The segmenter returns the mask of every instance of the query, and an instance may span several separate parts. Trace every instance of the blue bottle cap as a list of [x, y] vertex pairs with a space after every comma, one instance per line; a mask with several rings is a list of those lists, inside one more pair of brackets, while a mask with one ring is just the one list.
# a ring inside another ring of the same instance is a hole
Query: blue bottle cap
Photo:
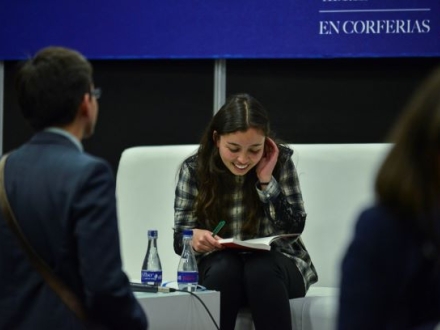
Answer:
[[183, 232], [183, 236], [193, 236], [193, 230], [191, 229], [184, 229]]
[[156, 230], [148, 230], [148, 237], [155, 238], [159, 237], [158, 236], [158, 231]]

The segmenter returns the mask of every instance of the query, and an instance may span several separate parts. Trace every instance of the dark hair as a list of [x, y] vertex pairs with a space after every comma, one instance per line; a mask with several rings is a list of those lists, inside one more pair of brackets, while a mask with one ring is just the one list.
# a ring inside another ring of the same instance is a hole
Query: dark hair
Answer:
[[[226, 168], [221, 159], [213, 135], [215, 131], [219, 136], [240, 131], [244, 132], [250, 128], [258, 129], [267, 137], [271, 135], [269, 118], [263, 106], [254, 98], [247, 94], [238, 94], [230, 97], [214, 116], [203, 134], [197, 154], [197, 175], [199, 192], [196, 199], [195, 214], [201, 228], [213, 229], [220, 220], [226, 220], [228, 225], [228, 210], [232, 207], [230, 195], [231, 188], [234, 184], [234, 175]], [[246, 221], [242, 229], [252, 234], [256, 232], [255, 219], [264, 214], [255, 187], [257, 179], [254, 168], [244, 178], [243, 188], [244, 212]], [[230, 234], [230, 229], [227, 225], [222, 231], [223, 236]]]
[[48, 47], [41, 50], [32, 58], [26, 61], [21, 67], [16, 77], [15, 84], [18, 96], [18, 102], [24, 117], [35, 130], [40, 130], [49, 126], [70, 124], [73, 121], [83, 98], [84, 94], [90, 91], [93, 83], [92, 78], [92, 68], [90, 63], [77, 51], [61, 47]]
[[413, 96], [391, 134], [391, 140], [394, 144], [378, 172], [375, 185], [376, 194], [379, 202], [389, 207], [403, 219], [411, 221], [411, 225], [424, 237], [435, 241], [439, 241], [435, 236], [435, 216], [439, 217], [440, 193], [440, 66], [419, 88]]

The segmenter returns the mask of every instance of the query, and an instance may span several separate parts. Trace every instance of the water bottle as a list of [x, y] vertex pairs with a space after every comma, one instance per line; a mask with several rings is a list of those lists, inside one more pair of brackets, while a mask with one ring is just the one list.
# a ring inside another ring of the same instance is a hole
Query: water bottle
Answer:
[[192, 248], [192, 241], [193, 233], [191, 229], [185, 229], [183, 232], [183, 249], [180, 260], [178, 266], [177, 277], [177, 281], [179, 290], [191, 291], [190, 292], [196, 291], [198, 283], [198, 269], [193, 249]]
[[158, 253], [157, 244], [158, 233], [157, 230], [148, 230], [148, 246], [146, 254], [143, 263], [141, 273], [141, 283], [148, 285], [160, 286], [162, 282], [162, 268], [160, 258]]

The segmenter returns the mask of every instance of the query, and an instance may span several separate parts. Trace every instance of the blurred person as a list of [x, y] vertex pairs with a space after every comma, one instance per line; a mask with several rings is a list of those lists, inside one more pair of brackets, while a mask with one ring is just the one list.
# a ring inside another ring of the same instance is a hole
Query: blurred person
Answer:
[[440, 67], [418, 88], [391, 134], [393, 145], [378, 172], [375, 183], [376, 203], [361, 213], [357, 221], [354, 236], [343, 258], [338, 317], [338, 330], [384, 329], [391, 330], [415, 329], [419, 330], [440, 329], [440, 133]]
[[[83, 151], [81, 140], [93, 134], [98, 115], [98, 100], [101, 91], [94, 86], [91, 64], [77, 51], [61, 47], [48, 47], [41, 50], [21, 66], [16, 78], [16, 87], [20, 109], [25, 119], [35, 131], [34, 137], [9, 154], [5, 164], [4, 179], [7, 196], [21, 230], [36, 252], [69, 289], [75, 293], [83, 305], [91, 327], [102, 329], [146, 329], [148, 324], [144, 311], [132, 293], [127, 276], [122, 270], [116, 209], [114, 176], [108, 163]], [[83, 329], [85, 325], [47, 284], [31, 263], [0, 213], [0, 311], [0, 329]]]

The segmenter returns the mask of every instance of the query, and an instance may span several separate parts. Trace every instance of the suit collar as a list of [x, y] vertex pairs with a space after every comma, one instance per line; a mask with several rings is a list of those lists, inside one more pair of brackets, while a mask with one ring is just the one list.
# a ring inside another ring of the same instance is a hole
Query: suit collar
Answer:
[[80, 151], [83, 151], [83, 147], [81, 143], [78, 139], [78, 138], [73, 135], [69, 132], [63, 129], [61, 129], [57, 127], [49, 127], [44, 130], [44, 131], [59, 134], [66, 137], [70, 140], [78, 147]]
[[81, 144], [78, 145], [78, 144], [73, 141], [68, 136], [54, 132], [50, 131], [40, 131], [33, 136], [30, 141], [31, 144], [57, 144], [66, 146], [77, 150], [81, 152], [83, 151]]

